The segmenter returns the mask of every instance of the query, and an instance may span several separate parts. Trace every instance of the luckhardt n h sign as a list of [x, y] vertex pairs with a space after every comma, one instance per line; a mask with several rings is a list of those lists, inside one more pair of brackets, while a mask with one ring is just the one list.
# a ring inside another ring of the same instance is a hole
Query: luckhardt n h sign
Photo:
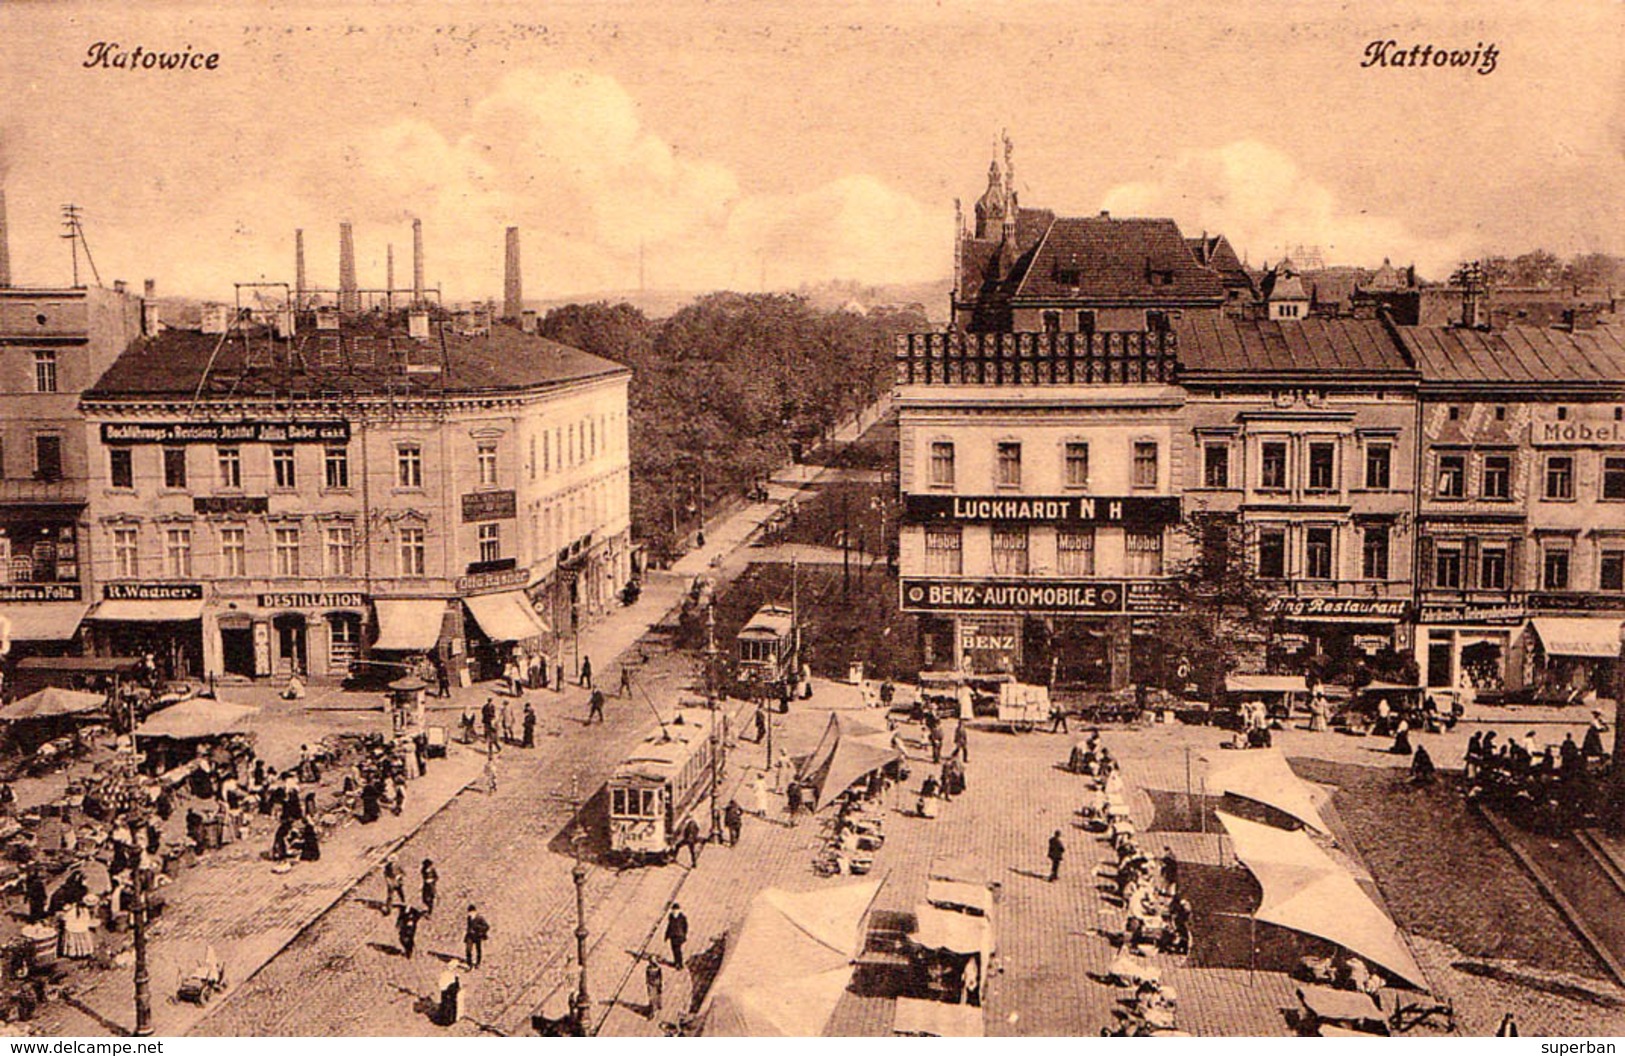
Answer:
[[1024, 582], [987, 580], [973, 581], [906, 579], [901, 582], [901, 606], [904, 611], [926, 612], [981, 611], [1080, 613], [1114, 613], [1124, 611], [1125, 585], [1119, 582], [1075, 581]]
[[1180, 515], [1180, 499], [1174, 496], [973, 496], [917, 494], [906, 497], [906, 511], [910, 520], [916, 522], [1071, 524], [1157, 527], [1177, 521]]

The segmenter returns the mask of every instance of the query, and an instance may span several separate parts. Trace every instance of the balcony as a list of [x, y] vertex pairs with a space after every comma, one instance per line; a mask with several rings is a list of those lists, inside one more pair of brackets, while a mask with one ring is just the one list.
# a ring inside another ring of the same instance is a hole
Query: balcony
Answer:
[[88, 480], [84, 478], [30, 479], [12, 479], [0, 479], [0, 505], [46, 504], [51, 505], [84, 505], [88, 500]]
[[972, 333], [952, 332], [901, 334], [895, 338], [896, 383], [900, 385], [944, 385], [1009, 386], [1171, 384], [1177, 368], [1177, 339], [1173, 332], [1052, 333], [1042, 332]]

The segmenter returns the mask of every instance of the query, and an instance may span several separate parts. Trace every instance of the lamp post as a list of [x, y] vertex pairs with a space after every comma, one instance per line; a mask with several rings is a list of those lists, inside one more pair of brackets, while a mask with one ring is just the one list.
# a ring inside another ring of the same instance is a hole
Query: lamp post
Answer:
[[1614, 720], [1614, 741], [1607, 799], [1608, 818], [1606, 827], [1616, 835], [1625, 835], [1625, 737], [1621, 733], [1621, 722], [1625, 717], [1625, 622], [1620, 627], [1620, 649], [1615, 661], [1614, 694], [1616, 704]]
[[133, 728], [134, 706], [132, 701], [131, 710], [132, 722], [129, 753], [119, 761], [119, 775], [123, 789], [123, 797], [128, 803], [123, 812], [124, 823], [130, 832], [135, 850], [135, 859], [131, 867], [132, 887], [131, 919], [134, 960], [134, 989], [135, 1017], [134, 1036], [147, 1037], [153, 1034], [147, 935], [148, 896], [144, 870], [145, 811], [134, 806], [142, 802], [143, 791], [139, 788], [137, 759], [135, 755]]
[[720, 840], [721, 829], [720, 806], [718, 802], [719, 782], [719, 755], [721, 743], [718, 733], [719, 709], [715, 681], [715, 663], [716, 655], [714, 602], [707, 608], [707, 633], [705, 682], [707, 704], [710, 714], [710, 813], [711, 829], [709, 839]]
[[575, 937], [578, 966], [577, 988], [571, 1002], [578, 1027], [584, 1036], [590, 1031], [588, 1022], [590, 1006], [587, 959], [587, 944], [588, 932], [586, 924], [585, 889], [587, 870], [582, 854], [582, 845], [587, 837], [580, 818], [581, 803], [578, 780], [572, 776], [572, 798], [576, 804], [577, 816], [577, 827], [570, 840], [575, 860], [571, 873], [575, 891], [576, 913]]

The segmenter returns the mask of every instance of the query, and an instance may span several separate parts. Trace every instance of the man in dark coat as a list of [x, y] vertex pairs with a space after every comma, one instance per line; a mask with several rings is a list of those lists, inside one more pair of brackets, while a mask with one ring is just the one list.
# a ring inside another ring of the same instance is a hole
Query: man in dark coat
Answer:
[[424, 908], [424, 915], [432, 915], [437, 895], [438, 873], [431, 859], [425, 857], [420, 865], [421, 881], [421, 898]]
[[691, 861], [691, 868], [697, 867], [697, 859], [700, 847], [703, 842], [698, 823], [694, 818], [690, 817], [681, 831], [681, 843], [687, 847]]
[[414, 956], [416, 935], [420, 917], [420, 913], [416, 908], [406, 905], [401, 905], [397, 920], [397, 927], [399, 943], [403, 956], [410, 958]]
[[489, 934], [490, 926], [474, 904], [469, 904], [465, 926], [465, 962], [469, 968], [478, 968], [483, 960], [483, 944]]
[[645, 971], [645, 979], [649, 1010], [648, 1017], [652, 1022], [657, 1019], [661, 1010], [663, 993], [663, 972], [656, 957], [650, 956]]
[[730, 800], [724, 811], [723, 820], [729, 839], [729, 846], [736, 846], [741, 832], [744, 812], [736, 800]]
[[481, 715], [482, 727], [485, 739], [488, 744], [494, 742], [495, 738], [496, 708], [492, 699], [488, 697], [481, 709]]
[[537, 716], [531, 703], [527, 700], [524, 706], [522, 722], [522, 736], [521, 747], [528, 749], [535, 747], [535, 732], [537, 721]]
[[689, 923], [679, 904], [674, 903], [666, 925], [665, 936], [670, 946], [674, 967], [681, 971], [684, 967], [683, 947], [689, 935]]
[[954, 754], [968, 764], [968, 727], [965, 721], [962, 719], [956, 723], [954, 738]]
[[605, 696], [601, 690], [593, 690], [589, 699], [589, 714], [584, 724], [590, 725], [596, 716], [598, 723], [603, 724], [605, 720], [604, 713]]
[[1048, 879], [1051, 883], [1057, 880], [1062, 862], [1065, 855], [1065, 847], [1061, 837], [1061, 831], [1055, 830], [1049, 840], [1047, 852], [1050, 863], [1050, 873]]
[[1593, 711], [1593, 718], [1584, 736], [1582, 747], [1582, 754], [1586, 759], [1606, 757], [1601, 734], [1605, 728], [1600, 711]]
[[579, 672], [580, 677], [579, 681], [582, 688], [593, 688], [593, 672], [590, 657], [584, 655], [581, 660]]

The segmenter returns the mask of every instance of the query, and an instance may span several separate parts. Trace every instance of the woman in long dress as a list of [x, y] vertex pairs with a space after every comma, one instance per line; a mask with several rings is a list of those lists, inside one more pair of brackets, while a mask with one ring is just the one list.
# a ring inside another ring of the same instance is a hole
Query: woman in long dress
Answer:
[[769, 797], [764, 774], [758, 771], [752, 779], [751, 787], [755, 811], [758, 816], [766, 817], [769, 809]]
[[87, 959], [95, 955], [96, 944], [92, 929], [94, 921], [89, 911], [80, 903], [74, 903], [63, 910], [59, 943], [59, 955], [69, 959]]

